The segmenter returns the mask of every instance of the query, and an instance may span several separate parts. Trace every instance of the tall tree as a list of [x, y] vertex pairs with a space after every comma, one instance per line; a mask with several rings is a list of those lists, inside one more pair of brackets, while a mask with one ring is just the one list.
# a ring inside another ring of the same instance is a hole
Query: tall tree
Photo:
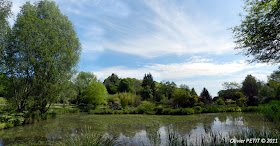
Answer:
[[259, 95], [258, 94], [259, 88], [259, 86], [255, 77], [251, 75], [247, 75], [245, 79], [242, 83], [242, 90], [247, 97], [248, 97], [247, 102], [248, 100], [247, 104], [250, 105], [257, 105], [258, 103], [258, 102], [255, 96]]
[[24, 110], [34, 111], [38, 110], [42, 113], [45, 113], [49, 108], [52, 103], [56, 101], [58, 96], [62, 89], [62, 84], [70, 79], [78, 62], [81, 50], [81, 46], [73, 25], [66, 15], [62, 14], [55, 2], [44, 0], [32, 4], [28, 2], [22, 6], [12, 30], [11, 34], [9, 38], [9, 43], [4, 55], [5, 67], [6, 65], [5, 72], [10, 79], [12, 83], [10, 90], [10, 100], [17, 108], [20, 113]]
[[2, 97], [6, 95], [8, 88], [9, 80], [7, 76], [3, 73], [4, 66], [3, 57], [4, 50], [6, 49], [8, 41], [8, 34], [10, 30], [9, 24], [7, 20], [11, 15], [11, 10], [12, 2], [8, 0], [1, 0], [0, 3], [0, 96]]
[[106, 87], [109, 94], [116, 94], [118, 91], [118, 89], [120, 81], [119, 77], [116, 75], [118, 74], [112, 73], [111, 77], [110, 75], [107, 79], [105, 79], [103, 83]]
[[268, 75], [268, 80], [272, 80], [277, 82], [280, 83], [280, 70], [275, 70], [277, 71], [273, 71], [273, 72], [269, 77]]
[[197, 97], [197, 94], [194, 88], [192, 88], [190, 94], [193, 96]]
[[126, 92], [135, 93], [135, 91], [133, 85], [133, 80], [129, 78], [125, 79], [121, 79], [119, 84], [118, 91], [121, 92]]
[[174, 82], [165, 81], [161, 81], [158, 87], [158, 96], [162, 96], [163, 94], [163, 96], [168, 98], [169, 99], [173, 98], [172, 97], [172, 93], [173, 94], [177, 86]]
[[257, 81], [255, 77], [251, 75], [247, 75], [245, 79], [242, 83], [242, 90], [246, 96], [256, 96], [258, 93], [259, 87]]
[[155, 97], [156, 89], [155, 81], [153, 81], [153, 77], [151, 73], [147, 73], [149, 74], [145, 74], [143, 78], [142, 87], [141, 94], [144, 100], [145, 99], [152, 99], [152, 101]]
[[245, 5], [244, 10], [246, 13], [246, 15], [242, 17], [241, 24], [233, 28], [233, 32], [236, 39], [236, 44], [238, 45], [235, 49], [241, 49], [243, 54], [247, 56], [251, 56], [255, 57], [250, 61], [278, 63], [280, 62], [280, 34], [279, 23], [280, 10], [279, 12], [280, 6], [280, 1], [276, 0], [245, 0]]
[[200, 95], [201, 97], [202, 102], [205, 104], [207, 104], [211, 102], [212, 100], [211, 96], [206, 88], [203, 88], [203, 89]]

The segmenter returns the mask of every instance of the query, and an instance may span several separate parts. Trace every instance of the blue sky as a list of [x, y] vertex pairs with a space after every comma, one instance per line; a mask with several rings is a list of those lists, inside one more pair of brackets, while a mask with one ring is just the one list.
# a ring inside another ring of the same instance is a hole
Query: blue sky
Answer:
[[[151, 72], [156, 81], [173, 81], [178, 85], [185, 84], [195, 88], [199, 94], [205, 86], [208, 89], [212, 96], [216, 96], [218, 91], [223, 89], [222, 83], [235, 81], [241, 83], [247, 74], [251, 74], [260, 80], [267, 81], [267, 76], [279, 67], [259, 63], [249, 64], [245, 62], [248, 58], [241, 55], [235, 55], [240, 51], [234, 50], [235, 45], [232, 32], [230, 28], [240, 24], [240, 17], [237, 15], [242, 12], [243, 1], [235, 0], [189, 0], [185, 1], [181, 0], [55, 0], [62, 13], [67, 15], [74, 25], [83, 48], [79, 64], [79, 71], [93, 72], [102, 81], [114, 72], [121, 78], [129, 77], [142, 79], [145, 73]], [[20, 6], [26, 2], [26, 0], [13, 0], [13, 5], [12, 10], [15, 15], [10, 20], [11, 25], [13, 24], [17, 14], [20, 10]]]

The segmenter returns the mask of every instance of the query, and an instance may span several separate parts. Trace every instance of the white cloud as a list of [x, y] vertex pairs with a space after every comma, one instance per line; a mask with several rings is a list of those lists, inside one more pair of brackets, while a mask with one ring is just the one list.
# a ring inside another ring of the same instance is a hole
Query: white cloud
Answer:
[[[135, 30], [126, 29], [126, 34], [120, 39], [116, 41], [110, 41], [112, 40], [105, 41], [105, 48], [125, 53], [137, 55], [150, 58], [170, 54], [175, 54], [179, 55], [183, 54], [206, 53], [220, 54], [234, 49], [234, 44], [229, 36], [221, 35], [217, 35], [221, 32], [225, 33], [226, 29], [216, 21], [208, 18], [202, 15], [199, 20], [194, 20], [192, 14], [188, 13], [184, 8], [179, 6], [173, 1], [145, 1], [146, 5], [151, 9], [154, 15], [152, 19], [147, 16], [148, 20], [144, 18], [143, 23], [138, 25], [145, 25], [144, 22], [148, 22], [149, 25], [147, 26], [150, 31], [140, 30], [139, 29], [136, 33]], [[224, 30], [220, 31], [222, 27]]]
[[[212, 18], [208, 18], [207, 14], [199, 12], [201, 10], [186, 11], [187, 2], [183, 2], [182, 5], [178, 5], [175, 1], [159, 1], [153, 0], [136, 2], [141, 3], [148, 9], [146, 13], [141, 14], [137, 13], [138, 9], [143, 10], [142, 8], [134, 9], [135, 5], [129, 1], [108, 0], [110, 1], [96, 0], [93, 1], [89, 0], [55, 0], [62, 12], [76, 19], [73, 23], [79, 27], [80, 31], [81, 41], [83, 46], [84, 52], [93, 51], [105, 51], [108, 49], [119, 52], [141, 56], [150, 58], [172, 54], [180, 55], [200, 53], [208, 53], [221, 54], [233, 50], [234, 44], [230, 38], [232, 36], [220, 35], [228, 30], [218, 21]], [[28, 0], [14, 0], [12, 10], [15, 15], [21, 10], [18, 8]], [[13, 25], [15, 17], [8, 20]], [[32, 4], [35, 0], [31, 0]], [[103, 34], [99, 34], [101, 30]], [[123, 18], [127, 18], [128, 16], [129, 20]], [[124, 21], [128, 23], [121, 23]], [[97, 29], [90, 29], [92, 28], [99, 28]]]

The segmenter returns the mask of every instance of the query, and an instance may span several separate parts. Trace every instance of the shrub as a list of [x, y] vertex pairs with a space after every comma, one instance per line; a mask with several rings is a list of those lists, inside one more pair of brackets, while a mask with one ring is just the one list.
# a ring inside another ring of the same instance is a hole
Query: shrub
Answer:
[[271, 121], [273, 121], [279, 124], [280, 124], [280, 101], [270, 101], [269, 104], [266, 105], [262, 110], [262, 111], [267, 118]]
[[223, 99], [221, 98], [219, 98], [216, 102], [217, 105], [225, 105], [225, 103]]
[[14, 123], [12, 122], [7, 122], [5, 126], [5, 128], [9, 128], [14, 127]]
[[139, 110], [142, 111], [144, 112], [142, 113], [150, 114], [154, 114], [157, 112], [153, 109], [155, 109], [155, 104], [148, 101], [143, 101], [141, 105], [139, 106]]
[[177, 108], [179, 109], [171, 109], [169, 114], [174, 115], [181, 115], [182, 113], [181, 108]]
[[119, 94], [115, 94], [116, 101], [118, 98], [120, 102], [120, 104], [122, 107], [123, 108], [127, 107], [129, 103], [130, 96], [129, 93], [117, 93]]
[[190, 108], [184, 108], [183, 110], [182, 108], [182, 113], [184, 114], [188, 114], [186, 115], [190, 114], [194, 114], [195, 113], [194, 109]]
[[194, 109], [195, 113], [200, 113], [204, 110], [199, 106], [195, 106]]
[[2, 97], [0, 97], [0, 105], [3, 104], [7, 103], [6, 102], [6, 99]]
[[141, 96], [133, 94], [134, 93], [128, 93], [125, 92], [121, 93], [115, 94], [115, 97], [114, 101], [119, 101], [122, 107], [123, 108], [124, 108], [128, 106], [132, 106], [136, 107], [140, 105], [141, 103]]
[[5, 128], [6, 127], [6, 123], [0, 123], [0, 130]]
[[164, 109], [162, 105], [160, 105], [156, 107], [155, 108], [154, 110], [156, 111], [156, 114], [162, 114], [163, 109]]
[[247, 107], [242, 107], [241, 110], [243, 112], [253, 112], [260, 111], [260, 108], [256, 106], [251, 106]]
[[235, 112], [235, 108], [231, 107], [227, 107], [229, 108], [226, 108], [226, 112]]
[[166, 108], [162, 110], [162, 114], [167, 115], [169, 115], [171, 113], [171, 109], [170, 108]]
[[237, 112], [241, 112], [243, 110], [239, 107], [236, 107], [235, 110]]
[[203, 109], [203, 113], [215, 113], [219, 112], [219, 109], [215, 106], [210, 106], [208, 107]]
[[168, 99], [167, 97], [163, 97], [161, 101], [160, 102], [161, 104], [166, 105], [172, 106], [173, 104], [173, 99]]
[[22, 117], [16, 117], [13, 121], [14, 125], [19, 126], [17, 125], [22, 125], [23, 124], [25, 119]]

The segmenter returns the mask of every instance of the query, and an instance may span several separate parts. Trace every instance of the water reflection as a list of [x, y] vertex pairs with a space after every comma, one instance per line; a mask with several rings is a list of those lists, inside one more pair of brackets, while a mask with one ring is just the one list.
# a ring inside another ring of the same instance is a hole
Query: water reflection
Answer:
[[219, 114], [206, 114], [183, 116], [161, 116], [139, 115], [99, 115], [77, 114], [65, 115], [57, 117], [56, 118], [28, 125], [16, 127], [0, 131], [0, 145], [4, 145], [13, 143], [16, 141], [28, 141], [32, 140], [34, 141], [45, 140], [56, 141], [68, 137], [83, 133], [97, 133], [112, 137], [125, 144], [142, 145], [147, 145], [156, 143], [162, 145], [166, 145], [165, 142], [168, 137], [168, 131], [172, 131], [183, 137], [187, 137], [191, 140], [199, 140], [202, 135], [209, 135], [214, 132], [218, 132], [224, 136], [236, 133], [245, 130], [252, 129], [258, 131], [272, 131], [277, 129], [275, 124], [264, 120], [260, 115], [253, 113], [221, 113]]

